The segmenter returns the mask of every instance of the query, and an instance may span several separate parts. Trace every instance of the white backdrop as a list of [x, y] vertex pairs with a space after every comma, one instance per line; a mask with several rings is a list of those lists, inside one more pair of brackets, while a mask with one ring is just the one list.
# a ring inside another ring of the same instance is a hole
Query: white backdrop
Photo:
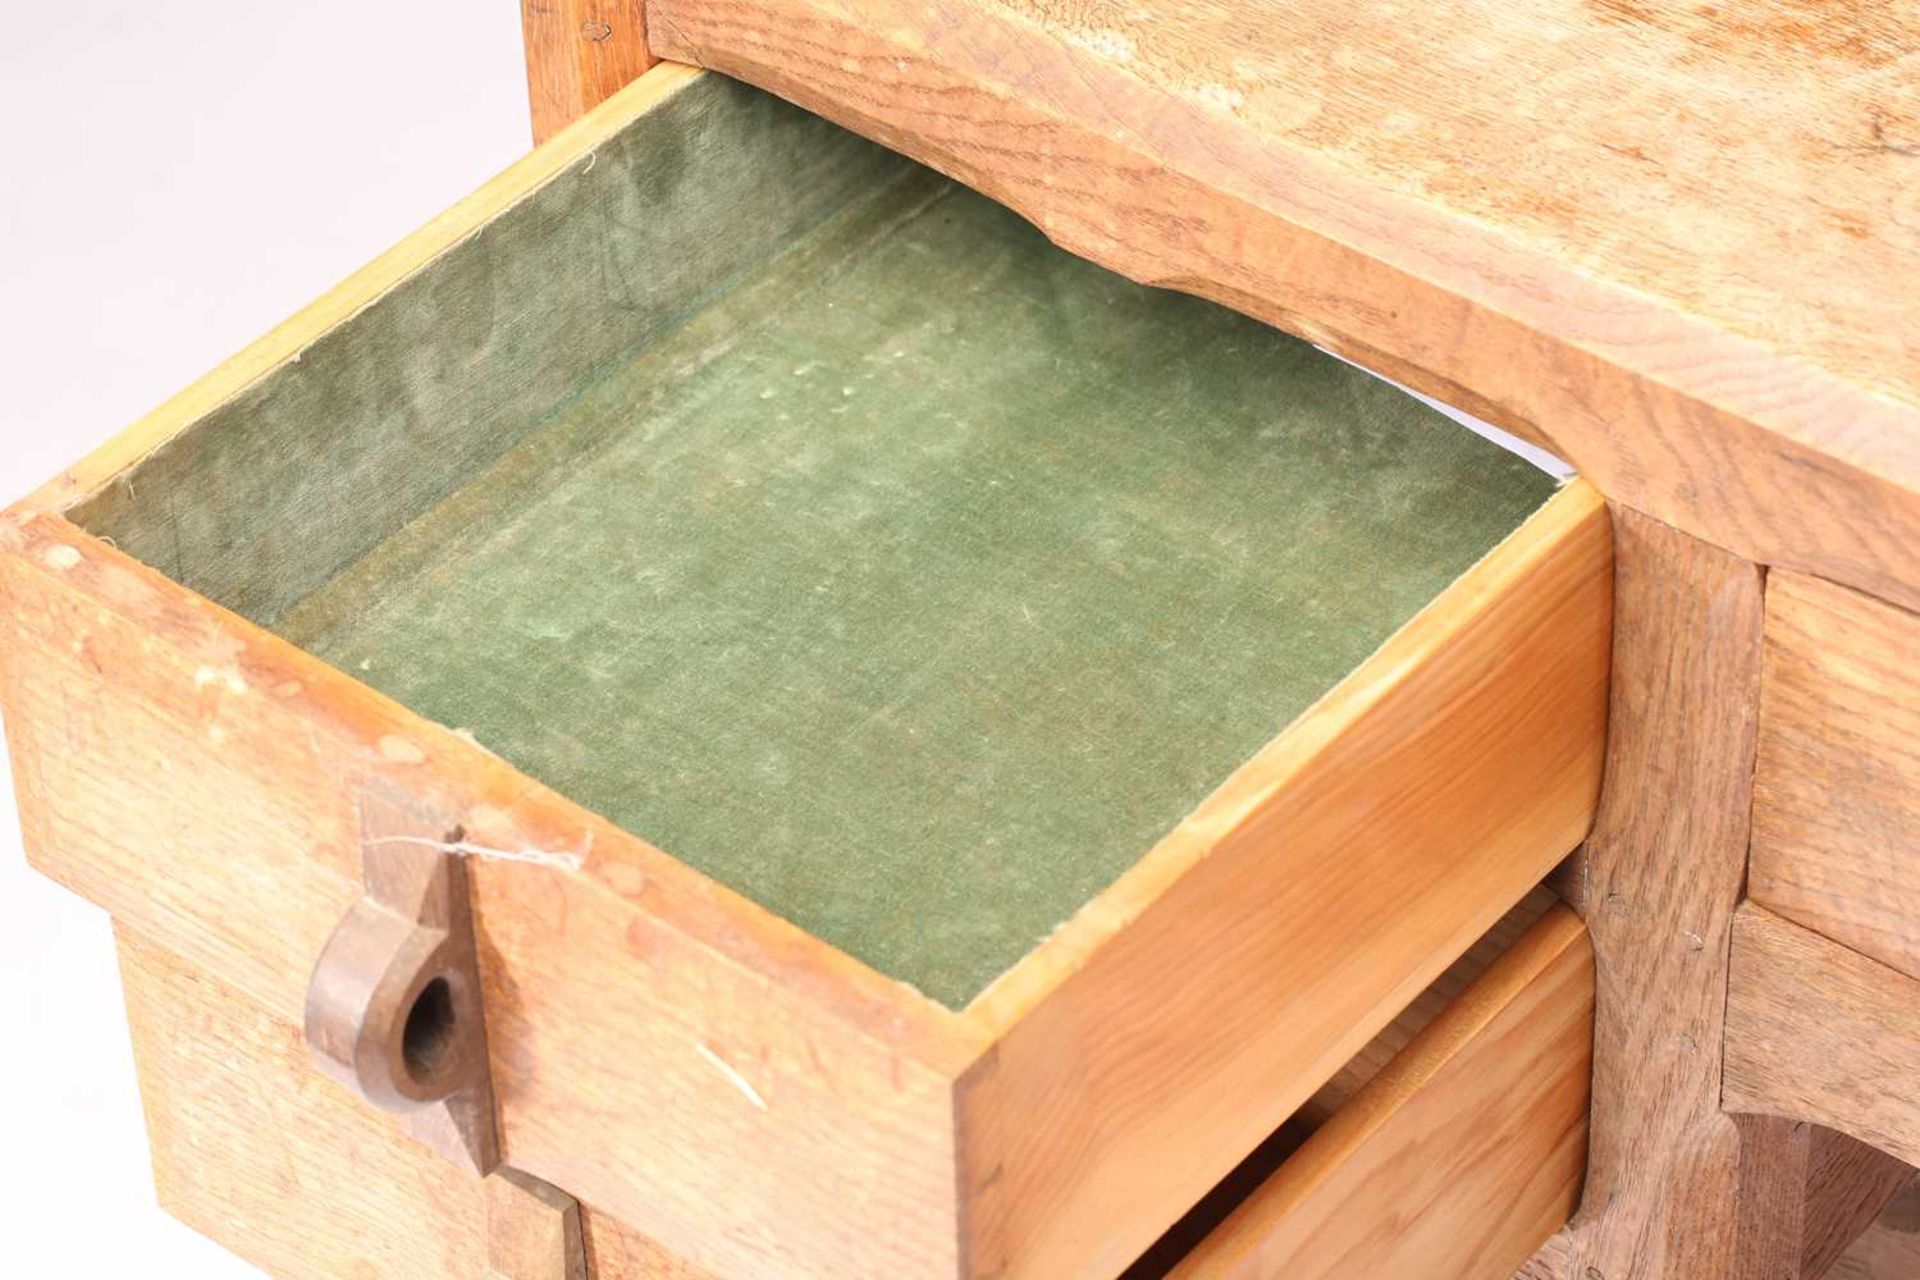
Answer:
[[[529, 145], [517, 7], [511, 0], [339, 0], [323, 4], [236, 5], [230, 0], [94, 0], [81, 6], [0, 0], [0, 354], [0, 506], [16, 498], [229, 355], [506, 164]], [[0, 1226], [7, 1236], [8, 1275], [23, 1280], [83, 1280], [129, 1276], [226, 1280], [259, 1275], [156, 1208], [108, 923], [103, 914], [25, 868], [9, 775], [0, 770]]]

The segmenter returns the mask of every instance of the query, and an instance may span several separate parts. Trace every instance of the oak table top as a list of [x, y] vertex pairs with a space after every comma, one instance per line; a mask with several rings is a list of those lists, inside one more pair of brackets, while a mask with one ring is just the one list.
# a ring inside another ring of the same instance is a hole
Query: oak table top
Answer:
[[1913, 606], [1920, 603], [1920, 6], [1905, 0], [1824, 6], [1781, 0], [1685, 5], [1636, 0], [1519, 0], [1497, 5], [1339, 0], [652, 0], [649, 29], [656, 53], [748, 76], [917, 154], [1020, 209], [1065, 244], [1128, 274], [1224, 299], [1557, 448], [1608, 495], [1756, 561], [1802, 568]]

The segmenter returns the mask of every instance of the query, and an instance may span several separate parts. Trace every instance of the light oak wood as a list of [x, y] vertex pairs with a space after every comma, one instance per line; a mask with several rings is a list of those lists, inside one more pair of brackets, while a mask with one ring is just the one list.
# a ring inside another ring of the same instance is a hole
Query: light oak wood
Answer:
[[1394, 1062], [1402, 1052], [1552, 911], [1557, 901], [1550, 891], [1539, 887], [1529, 893], [1306, 1101], [1121, 1274], [1123, 1280], [1159, 1280], [1206, 1240], [1241, 1204], [1284, 1166], [1318, 1130], [1350, 1103]]
[[1564, 1229], [1549, 1238], [1514, 1274], [1513, 1280], [1581, 1280], [1574, 1271], [1575, 1244], [1571, 1229]]
[[[36, 863], [292, 1021], [299, 1016], [310, 959], [358, 890], [356, 788], [370, 775], [413, 786], [469, 819], [473, 840], [491, 848], [590, 851], [583, 875], [482, 857], [470, 866], [506, 1159], [625, 1218], [701, 1266], [745, 1265], [714, 1221], [795, 1222], [818, 1235], [745, 1240], [767, 1256], [810, 1247], [864, 1268], [863, 1247], [902, 1250], [893, 1265], [923, 1267], [953, 1235], [950, 1082], [978, 1058], [969, 1019], [908, 998], [906, 994], [527, 781], [456, 736], [416, 719], [47, 515], [9, 518], [0, 578], [33, 678], [10, 668], [5, 700]], [[1357, 936], [1416, 983], [1464, 947], [1439, 928], [1470, 929], [1506, 879], [1523, 889], [1581, 829], [1595, 771], [1567, 765], [1598, 746], [1598, 691], [1604, 686], [1606, 525], [1591, 497], [1574, 490], [1381, 653], [1359, 682], [1283, 738], [1282, 771], [1254, 766], [1146, 869], [1164, 875], [1213, 813], [1242, 813], [1262, 833], [1262, 797], [1295, 774], [1322, 782], [1278, 789], [1332, 825], [1300, 828], [1260, 875], [1312, 884], [1293, 859], [1352, 853], [1345, 823], [1399, 824], [1435, 857], [1419, 873], [1454, 877], [1446, 894], [1416, 883], [1392, 900], [1395, 919], [1425, 922], [1403, 935], [1368, 922], [1385, 904], [1321, 878], [1322, 926], [1349, 956]], [[1190, 977], [1191, 990], [1216, 993], [1196, 1019], [1244, 1008], [1223, 1031], [1272, 1039], [1310, 1092], [1339, 1066], [1343, 1017], [1372, 1033], [1406, 999], [1378, 968], [1318, 979], [1297, 959], [1264, 987]], [[1253, 1112], [1215, 1120], [1217, 1168], [1193, 1158], [1194, 1194], [1147, 1186], [1155, 1235], [1300, 1099], [1248, 1072]], [[1398, 814], [1360, 796], [1366, 780], [1394, 774], [1394, 751], [1478, 778], [1457, 793], [1408, 784], [1418, 802]], [[1508, 851], [1501, 863], [1444, 861], [1424, 830], [1430, 795], [1457, 806], [1462, 845]], [[1477, 750], [1449, 749], [1399, 727], [1417, 708], [1478, 708], [1462, 727]], [[870, 1194], [895, 1229], [872, 1246], [837, 1239], [851, 1204]], [[1573, 778], [1559, 789], [1529, 789], [1547, 833], [1514, 827], [1506, 789], [1517, 776]], [[1108, 903], [1142, 900], [1131, 878], [1059, 939], [1086, 946], [1085, 929], [1124, 939]], [[1124, 1087], [1128, 1060], [1153, 1061], [1153, 1040], [1094, 1043]], [[1277, 991], [1305, 1010], [1289, 1035], [1266, 1030]], [[1232, 929], [1285, 953], [1290, 935], [1264, 918]], [[1193, 1108], [1191, 1086], [1147, 1084], [1154, 1107]], [[1243, 889], [1199, 898], [1213, 912], [1252, 908]], [[1492, 672], [1528, 669], [1536, 653], [1542, 669], [1504, 695]], [[1201, 866], [1255, 865], [1270, 839]], [[1403, 858], [1378, 867], [1375, 888], [1409, 872]], [[1215, 955], [1162, 965], [1206, 973]], [[1116, 1028], [1150, 1008], [1138, 1003], [1108, 1019]], [[1235, 1040], [1213, 1032], [1214, 1053], [1229, 1056]], [[1511, 846], [1473, 824], [1502, 825]], [[1383, 761], [1361, 776], [1346, 760]]]
[[1725, 1103], [1729, 1110], [1811, 1121], [1843, 1132], [1911, 1164], [1920, 1163], [1920, 981], [1851, 951], [1751, 903], [1741, 908], [1735, 927], [1726, 1037]]
[[1760, 569], [1639, 514], [1616, 508], [1616, 622], [1607, 782], [1585, 855], [1584, 894], [1596, 958], [1598, 997], [1590, 1168], [1582, 1208], [1566, 1244], [1567, 1275], [1622, 1280], [1685, 1276], [1697, 1280], [1727, 1275], [1733, 1248], [1738, 1138], [1719, 1101], [1730, 928], [1744, 878], [1760, 664], [1762, 584]]
[[[513, 1255], [492, 1252], [502, 1229], [535, 1224], [502, 1220], [495, 1208], [502, 1188], [441, 1158], [407, 1137], [395, 1118], [367, 1107], [313, 1069], [295, 1025], [269, 1015], [237, 990], [192, 968], [169, 950], [120, 926], [115, 932], [158, 1193], [164, 1209], [261, 1268], [286, 1280], [474, 1280]], [[602, 1280], [701, 1280], [704, 1274], [607, 1216], [583, 1207], [575, 1215], [594, 1274]], [[566, 1273], [529, 1271], [523, 1280], [562, 1280]]]
[[1920, 1236], [1899, 1233], [1876, 1227], [1867, 1232], [1828, 1274], [1829, 1280], [1909, 1280], [1920, 1275]]
[[[583, 1260], [592, 1276], [695, 1280], [708, 1274], [544, 1183], [507, 1168], [483, 1180], [431, 1155], [394, 1117], [359, 1105], [312, 1066], [294, 1028], [124, 925], [117, 930], [123, 978], [163, 1201], [171, 1212], [278, 1276], [351, 1275], [419, 1280], [458, 1276], [478, 1256], [500, 1277], [561, 1277]], [[1308, 1209], [1326, 1205], [1356, 1161], [1374, 1161], [1373, 1178], [1417, 1174], [1427, 1192], [1345, 1200], [1332, 1219], [1421, 1209], [1394, 1237], [1407, 1247], [1431, 1248], [1435, 1233], [1477, 1256], [1546, 1230], [1570, 1209], [1580, 1172], [1592, 988], [1583, 930], [1569, 912], [1537, 893], [1511, 912], [1315, 1098], [1309, 1126], [1332, 1134], [1339, 1150], [1305, 1157], [1316, 1171]], [[1457, 1185], [1429, 1155], [1456, 1147], [1472, 1155]], [[1188, 1265], [1211, 1275], [1220, 1249], [1210, 1240]], [[1501, 1231], [1487, 1233], [1482, 1215], [1499, 1202]], [[300, 1242], [313, 1231], [329, 1232], [313, 1249]], [[350, 1217], [351, 1231], [330, 1229]]]
[[1901, 1198], [1915, 1183], [1915, 1170], [1911, 1165], [1856, 1139], [1823, 1127], [1813, 1126], [1808, 1146], [1801, 1274], [1809, 1279], [1826, 1275], [1864, 1232], [1898, 1204]]
[[1734, 1273], [1741, 1280], [1819, 1280], [1889, 1203], [1913, 1182], [1914, 1170], [1903, 1162], [1843, 1134], [1813, 1124], [1773, 1116], [1741, 1115], [1736, 1119], [1741, 1135], [1738, 1262]]
[[423, 719], [79, 531], [59, 515], [496, 214], [690, 81], [686, 68], [662, 67], [0, 520], [1, 685], [30, 855], [37, 865], [280, 1019], [297, 1022], [314, 957], [360, 889], [358, 802], [369, 786], [396, 787], [461, 824], [465, 838], [504, 1160], [630, 1223], [693, 1264], [723, 1273], [1084, 1275], [1116, 1271], [1350, 1059], [1578, 841], [1591, 823], [1604, 744], [1611, 580], [1608, 519], [1592, 489], [1573, 484], [1256, 757], [1130, 871], [961, 1014], [919, 997], [516, 772], [469, 740]]
[[543, 142], [646, 71], [654, 62], [648, 46], [643, 0], [521, 0], [534, 142]]
[[1584, 927], [1567, 907], [1557, 906], [1407, 1047], [1171, 1273], [1171, 1277], [1310, 1280], [1365, 1276], [1375, 1280], [1466, 1280], [1507, 1273], [1525, 1258], [1574, 1211], [1583, 1173], [1592, 1027], [1592, 962]]
[[[968, 1266], [976, 1273], [1050, 1277], [1117, 1272], [1318, 1088], [1532, 886], [1584, 832], [1598, 783], [1610, 628], [1610, 540], [1606, 512], [1588, 488], [1573, 485], [1244, 768], [1165, 841], [969, 1009], [999, 1037], [958, 1087]], [[1194, 940], [1170, 950], [1162, 937]]]
[[1019, 209], [1064, 245], [1133, 277], [1220, 299], [1555, 448], [1607, 495], [1759, 562], [1796, 567], [1920, 605], [1920, 359], [1901, 337], [1920, 324], [1910, 280], [1920, 223], [1909, 153], [1920, 104], [1898, 55], [1920, 39], [1913, 16], [1897, 5], [1811, 18], [1781, 0], [1759, 0], [1734, 17], [1670, 6], [1554, 0], [1487, 6], [1261, 1], [1251, 4], [804, 0], [651, 0], [648, 17], [659, 54], [741, 75], [910, 153]]
[[[1920, 1206], [1920, 1170], [1844, 1134], [1817, 1127], [1809, 1164], [1810, 1189], [1803, 1271], [1809, 1278], [1831, 1274], [1844, 1258], [1854, 1253], [1862, 1240], [1878, 1232], [1912, 1234], [1920, 1230], [1920, 1221], [1912, 1216]], [[1911, 1273], [1920, 1277], [1920, 1265]]]
[[1920, 1274], [1920, 1187], [1915, 1187], [1896, 1200], [1835, 1264], [1828, 1274], [1831, 1280], [1907, 1280]]
[[1553, 914], [1557, 899], [1544, 887], [1529, 893], [1348, 1061], [1287, 1121], [1314, 1131], [1350, 1102], [1442, 1014], [1454, 1006], [1500, 959], [1518, 946], [1545, 918]]
[[1755, 791], [1750, 896], [1766, 908], [1916, 978], [1920, 978], [1920, 617], [1819, 579], [1778, 571], [1769, 576], [1763, 701]]

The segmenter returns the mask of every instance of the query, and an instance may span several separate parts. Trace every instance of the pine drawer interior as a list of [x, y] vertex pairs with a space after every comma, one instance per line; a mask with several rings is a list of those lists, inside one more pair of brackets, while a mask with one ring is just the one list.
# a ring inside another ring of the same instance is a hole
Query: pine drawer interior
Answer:
[[417, 710], [888, 975], [960, 1008], [1104, 888], [1285, 726], [1548, 500], [1553, 480], [1397, 391], [1270, 328], [1203, 301], [1135, 285], [1052, 247], [1038, 230], [982, 196], [758, 91], [708, 76], [156, 451], [70, 515], [80, 526]]

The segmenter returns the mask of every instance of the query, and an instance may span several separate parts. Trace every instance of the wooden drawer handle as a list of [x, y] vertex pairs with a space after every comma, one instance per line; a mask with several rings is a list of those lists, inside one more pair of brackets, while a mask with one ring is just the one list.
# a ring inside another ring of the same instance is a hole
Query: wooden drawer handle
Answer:
[[320, 1068], [374, 1106], [401, 1115], [409, 1132], [444, 1156], [485, 1175], [499, 1163], [483, 1009], [472, 926], [466, 866], [454, 852], [460, 833], [414, 809], [405, 799], [371, 792], [362, 800], [362, 848], [366, 894], [350, 908], [324, 947], [309, 984], [304, 1017], [308, 1047]]
[[442, 1155], [482, 1176], [486, 1203], [488, 1280], [587, 1280], [579, 1207], [572, 1197], [531, 1175], [501, 1165], [467, 873], [459, 829], [376, 785], [360, 801], [364, 896], [354, 902], [326, 942], [309, 982], [303, 1029], [311, 1055], [321, 1070], [376, 1107], [399, 1115], [408, 1133]]

